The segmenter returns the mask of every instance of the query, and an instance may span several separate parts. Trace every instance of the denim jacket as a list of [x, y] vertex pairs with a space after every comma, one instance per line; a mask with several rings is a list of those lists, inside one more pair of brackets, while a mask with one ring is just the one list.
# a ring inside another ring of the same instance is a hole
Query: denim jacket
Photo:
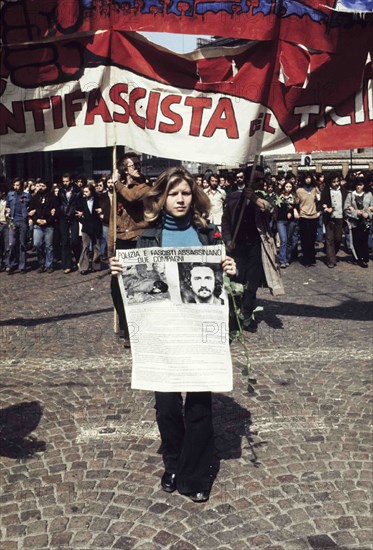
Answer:
[[[10, 212], [9, 217], [14, 218], [16, 202], [17, 193], [14, 191], [10, 191], [7, 196], [6, 207], [10, 208]], [[30, 197], [29, 193], [22, 192], [22, 194], [17, 196], [24, 200], [21, 202], [22, 208], [22, 215], [25, 221], [27, 221], [28, 213], [28, 206], [30, 201]]]

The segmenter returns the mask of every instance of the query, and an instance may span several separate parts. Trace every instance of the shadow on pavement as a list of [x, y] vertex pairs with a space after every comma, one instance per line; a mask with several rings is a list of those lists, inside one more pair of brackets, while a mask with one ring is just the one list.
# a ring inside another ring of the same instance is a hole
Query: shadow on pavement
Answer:
[[38, 426], [43, 413], [42, 407], [37, 401], [32, 402], [25, 402], [10, 406], [0, 410], [0, 456], [17, 459], [24, 458], [31, 458], [37, 452], [45, 451], [46, 445], [44, 441], [38, 441], [35, 437], [30, 435]]
[[216, 452], [218, 461], [241, 458], [242, 452], [242, 444], [246, 442], [251, 452], [250, 462], [256, 467], [260, 467], [260, 461], [256, 450], [267, 443], [265, 441], [255, 442], [256, 432], [252, 430], [252, 420], [250, 411], [244, 408], [231, 398], [222, 394], [213, 394], [213, 412]]
[[68, 313], [49, 317], [35, 318], [30, 318], [30, 319], [21, 317], [0, 321], [0, 326], [36, 326], [51, 323], [72, 319], [80, 317], [85, 317], [97, 314], [111, 312], [113, 311], [113, 307], [108, 307], [110, 308], [105, 308], [89, 311], [74, 313]]
[[276, 303], [267, 300], [259, 299], [259, 305], [263, 307], [264, 311], [258, 315], [258, 321], [264, 322], [274, 329], [283, 329], [283, 321], [277, 316], [312, 317], [320, 319], [335, 319], [359, 321], [373, 320], [373, 313], [370, 301], [347, 300], [336, 306], [328, 307], [313, 305], [280, 302]]

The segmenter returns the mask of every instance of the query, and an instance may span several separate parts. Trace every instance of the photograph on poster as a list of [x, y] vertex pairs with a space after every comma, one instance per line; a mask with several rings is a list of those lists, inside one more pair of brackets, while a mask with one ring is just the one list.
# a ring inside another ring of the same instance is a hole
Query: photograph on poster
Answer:
[[183, 303], [197, 303], [205, 305], [213, 304], [214, 305], [223, 305], [225, 300], [221, 297], [223, 288], [223, 276], [220, 264], [194, 263], [178, 263], [181, 298]]
[[165, 274], [165, 265], [159, 263], [155, 264], [139, 264], [124, 268], [123, 275], [123, 283], [125, 295], [129, 305], [133, 304], [157, 302], [166, 300], [170, 300], [170, 296]]

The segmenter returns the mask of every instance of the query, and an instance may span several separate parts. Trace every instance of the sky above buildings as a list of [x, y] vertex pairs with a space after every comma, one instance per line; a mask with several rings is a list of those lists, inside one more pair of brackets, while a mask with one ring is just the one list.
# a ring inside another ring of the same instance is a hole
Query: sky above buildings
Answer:
[[139, 34], [141, 34], [153, 42], [169, 49], [177, 53], [187, 53], [192, 51], [196, 48], [196, 44], [197, 36], [193, 35], [180, 34], [162, 33], [153, 33], [143, 32]]

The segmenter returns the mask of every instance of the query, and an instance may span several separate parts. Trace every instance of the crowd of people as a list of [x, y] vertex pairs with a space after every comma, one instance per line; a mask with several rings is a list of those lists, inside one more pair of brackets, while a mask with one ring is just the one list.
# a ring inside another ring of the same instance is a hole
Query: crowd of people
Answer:
[[[82, 275], [107, 267], [109, 232], [114, 189], [114, 176], [102, 177], [97, 181], [79, 176], [73, 179], [70, 174], [63, 174], [60, 183], [52, 183], [42, 178], [24, 180], [18, 177], [13, 180], [10, 191], [5, 183], [0, 184], [0, 270], [10, 274], [27, 272], [26, 251], [31, 248], [36, 252], [39, 273], [52, 273], [57, 267], [67, 274], [77, 269]], [[373, 174], [360, 171], [351, 173], [346, 179], [336, 172], [327, 174], [303, 172], [298, 178], [291, 173], [275, 175], [266, 174], [259, 168], [252, 184], [256, 197], [264, 199], [272, 206], [269, 222], [269, 231], [275, 240], [280, 268], [284, 269], [298, 259], [299, 245], [302, 253], [301, 261], [305, 267], [312, 267], [316, 261], [316, 246], [323, 246], [326, 254], [326, 264], [330, 269], [337, 265], [337, 254], [343, 242], [346, 251], [351, 253], [353, 262], [364, 268], [368, 267], [369, 251], [372, 247], [372, 200]], [[247, 168], [222, 175], [210, 172], [205, 175], [195, 175], [195, 181], [209, 199], [209, 221], [221, 228], [225, 218], [230, 216], [231, 194], [242, 192], [248, 184]], [[119, 246], [126, 246], [139, 236], [146, 224], [140, 223], [132, 235], [130, 227], [121, 227], [121, 208], [134, 209], [134, 219], [138, 222], [141, 215], [137, 194], [135, 200], [127, 200], [127, 185], [118, 181], [116, 192], [127, 202], [125, 206], [119, 201], [117, 214]], [[141, 176], [141, 197], [153, 184]], [[137, 166], [129, 167], [135, 174], [139, 166], [137, 162]]]
[[[337, 261], [337, 254], [343, 242], [346, 251], [352, 254], [352, 262], [364, 268], [368, 267], [369, 252], [372, 248], [372, 211], [373, 173], [364, 172], [359, 170], [344, 178], [341, 173], [336, 172], [315, 174], [309, 171], [301, 173], [298, 177], [291, 173], [274, 176], [261, 174], [256, 177], [253, 183], [255, 194], [269, 202], [273, 208], [270, 224], [270, 231], [276, 242], [280, 267], [284, 269], [298, 258], [299, 243], [302, 254], [301, 261], [306, 268], [316, 264], [316, 245], [323, 245], [326, 256], [326, 263], [329, 268], [335, 268]], [[242, 191], [248, 183], [244, 170], [237, 173], [234, 178], [220, 178], [220, 188], [223, 194], [219, 195], [209, 183], [210, 177], [201, 182], [211, 201], [214, 221], [218, 226], [229, 202], [226, 197], [236, 191]]]
[[[257, 288], [265, 282], [274, 295], [283, 293], [280, 271], [287, 268], [293, 261], [299, 261], [308, 269], [316, 264], [316, 248], [324, 249], [327, 268], [336, 268], [338, 251], [343, 244], [351, 262], [363, 268], [368, 268], [369, 252], [372, 247], [373, 173], [356, 171], [344, 178], [337, 172], [326, 174], [303, 171], [297, 178], [293, 173], [266, 174], [261, 166], [251, 166], [222, 174], [211, 172], [191, 176], [196, 186], [201, 192], [199, 196], [206, 220], [219, 228], [228, 253], [232, 253], [238, 266], [237, 280], [245, 287], [242, 304], [245, 330], [256, 331], [254, 313]], [[10, 274], [25, 273], [31, 268], [30, 254], [25, 252], [33, 250], [38, 273], [50, 273], [61, 268], [66, 275], [78, 269], [81, 275], [108, 268], [108, 259], [115, 255], [115, 249], [135, 248], [141, 235], [155, 223], [155, 218], [145, 214], [145, 201], [154, 191], [154, 181], [150, 181], [142, 174], [140, 158], [134, 153], [128, 153], [118, 161], [115, 173], [97, 180], [63, 174], [60, 183], [51, 183], [43, 179], [29, 180], [13, 179], [10, 192], [4, 183], [0, 185], [0, 269]], [[111, 292], [119, 320], [119, 332], [128, 348], [130, 344], [124, 308], [117, 278], [112, 276]], [[164, 246], [173, 241], [175, 227], [170, 217], [164, 217]]]
[[[133, 296], [146, 283], [146, 293], [161, 295], [168, 290], [159, 270], [145, 280], [140, 265], [127, 273], [115, 255], [115, 250], [157, 247], [197, 247], [224, 243], [227, 253], [221, 263], [221, 269], [215, 271], [210, 264], [185, 265], [182, 272], [183, 302], [221, 305], [221, 270], [244, 286], [240, 309], [243, 328], [254, 333], [257, 327], [254, 315], [257, 288], [265, 282], [274, 296], [283, 294], [281, 271], [298, 259], [298, 240], [302, 254], [301, 261], [307, 269], [316, 263], [315, 243], [324, 242], [327, 267], [334, 268], [337, 262], [337, 254], [344, 237], [354, 262], [364, 268], [368, 267], [373, 212], [372, 175], [356, 172], [346, 181], [337, 173], [324, 175], [305, 172], [298, 179], [292, 174], [273, 176], [265, 174], [261, 166], [250, 166], [223, 176], [211, 173], [195, 177], [182, 167], [168, 168], [153, 183], [142, 176], [140, 158], [134, 153], [128, 153], [118, 160], [116, 173], [95, 183], [64, 174], [60, 186], [40, 179], [26, 182], [19, 178], [14, 179], [11, 192], [1, 186], [0, 204], [1, 244], [0, 255], [1, 265], [10, 275], [16, 272], [26, 273], [26, 253], [28, 241], [35, 249], [39, 266], [37, 271], [51, 273], [60, 261], [64, 273], [69, 274], [77, 267], [82, 275], [103, 268], [109, 258], [111, 274], [111, 293], [119, 320], [119, 336], [124, 339], [124, 347], [131, 348], [125, 308], [119, 288], [118, 276], [125, 277], [129, 296]], [[212, 417], [212, 395], [207, 391], [186, 391], [184, 407], [182, 392], [155, 391], [156, 419], [160, 435], [164, 471], [160, 481], [161, 487], [167, 494], [176, 491], [197, 503], [208, 501], [213, 481], [214, 435]], [[163, 350], [156, 347], [151, 352], [160, 360]]]
[[90, 271], [100, 271], [107, 258], [107, 245], [111, 207], [114, 187], [112, 178], [103, 178], [97, 181], [79, 177], [74, 180], [69, 173], [62, 176], [60, 184], [50, 182], [42, 178], [25, 180], [17, 177], [13, 180], [10, 192], [4, 183], [0, 185], [0, 270], [12, 275], [17, 272], [23, 274], [27, 273], [26, 255], [27, 249], [34, 249], [37, 257], [37, 273], [52, 273], [57, 267], [61, 267], [64, 273], [68, 274], [78, 268], [81, 274], [85, 275]]

